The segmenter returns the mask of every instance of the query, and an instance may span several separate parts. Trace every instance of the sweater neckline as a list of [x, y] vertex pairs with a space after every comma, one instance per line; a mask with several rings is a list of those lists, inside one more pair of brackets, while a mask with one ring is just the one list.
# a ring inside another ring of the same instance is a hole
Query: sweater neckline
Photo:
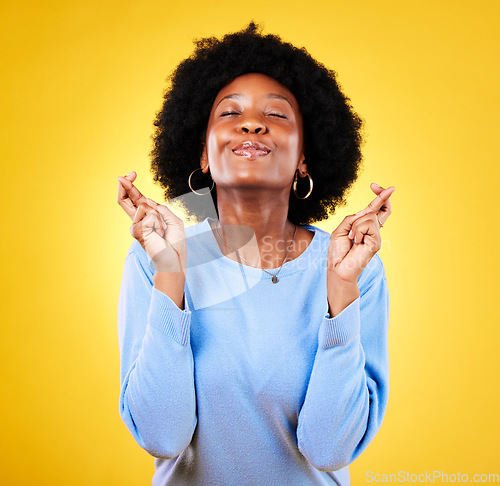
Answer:
[[[228, 270], [240, 273], [244, 272], [245, 276], [267, 280], [271, 280], [272, 276], [260, 268], [252, 267], [243, 263], [238, 262], [229, 258], [221, 252], [219, 245], [211, 227], [210, 223], [218, 220], [208, 217], [202, 223], [202, 231], [209, 231], [209, 241], [210, 251], [214, 253], [217, 257], [217, 262]], [[299, 226], [314, 232], [313, 237], [304, 251], [297, 257], [284, 263], [277, 275], [278, 279], [306, 269], [308, 261], [312, 265], [312, 261], [317, 259], [319, 255], [317, 254], [321, 247], [318, 228], [308, 225]], [[275, 273], [279, 267], [265, 269], [269, 272]]]

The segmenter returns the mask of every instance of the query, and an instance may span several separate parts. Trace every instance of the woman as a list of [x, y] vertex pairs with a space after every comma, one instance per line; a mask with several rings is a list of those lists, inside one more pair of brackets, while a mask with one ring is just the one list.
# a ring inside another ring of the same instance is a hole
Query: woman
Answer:
[[210, 181], [211, 192], [200, 199], [216, 205], [218, 218], [206, 217], [201, 223], [188, 227], [166, 207], [143, 196], [133, 184], [135, 172], [119, 178], [118, 202], [132, 220], [131, 232], [135, 239], [126, 257], [118, 310], [121, 363], [120, 415], [138, 443], [156, 458], [153, 485], [298, 485], [349, 484], [348, 464], [360, 455], [379, 430], [388, 400], [388, 293], [384, 269], [377, 252], [381, 244], [380, 229], [391, 213], [389, 197], [395, 189], [371, 185], [376, 196], [366, 208], [345, 218], [331, 235], [308, 223], [328, 217], [356, 177], [360, 160], [361, 122], [338, 87], [334, 73], [312, 59], [304, 49], [299, 50], [275, 36], [261, 36], [252, 22], [243, 32], [199, 41], [194, 55], [178, 66], [156, 121], [152, 166], [169, 199], [190, 191], [201, 194], [193, 182], [200, 170]]

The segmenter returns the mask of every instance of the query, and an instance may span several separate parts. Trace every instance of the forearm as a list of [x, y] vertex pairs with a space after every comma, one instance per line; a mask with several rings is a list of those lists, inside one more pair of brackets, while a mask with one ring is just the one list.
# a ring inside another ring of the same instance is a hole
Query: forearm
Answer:
[[120, 400], [121, 415], [127, 426], [139, 444], [156, 457], [172, 458], [179, 454], [190, 442], [196, 423], [196, 402], [194, 384], [194, 363], [189, 339], [190, 315], [176, 308], [171, 300], [160, 291], [154, 290], [147, 319], [148, 323], [139, 354], [123, 381]]
[[190, 342], [190, 311], [181, 309], [167, 293], [184, 288], [183, 280], [156, 277], [158, 284], [167, 283], [161, 290], [151, 286], [155, 276], [150, 272], [150, 263], [145, 254], [139, 251], [127, 254], [122, 279], [118, 309], [118, 330], [120, 350], [121, 372], [120, 415], [137, 442], [155, 457], [175, 457], [190, 443], [196, 422], [196, 404], [193, 357]]
[[366, 358], [360, 345], [359, 299], [345, 309], [341, 315], [324, 320], [320, 330], [319, 345], [305, 400], [300, 412], [297, 432], [299, 449], [314, 467], [321, 470], [337, 470], [347, 465], [352, 454], [365, 433], [369, 411], [369, 396], [364, 367]]
[[153, 277], [154, 287], [166, 295], [170, 297], [180, 310], [184, 310], [184, 296], [185, 276], [184, 272], [169, 272], [157, 271]]
[[357, 282], [352, 283], [344, 281], [337, 277], [333, 271], [329, 270], [327, 272], [327, 286], [328, 308], [329, 315], [331, 318], [336, 316], [342, 312], [345, 308], [359, 297], [360, 293]]
[[381, 425], [387, 405], [389, 379], [388, 346], [387, 342], [389, 309], [387, 284], [380, 258], [378, 257], [366, 269], [365, 276], [359, 279], [359, 297], [355, 297], [356, 291], [343, 293], [339, 287], [328, 289], [336, 292], [328, 296], [330, 305], [342, 305], [350, 299], [354, 298], [339, 314], [331, 317], [325, 316], [319, 331], [318, 348], [305, 400], [300, 412], [297, 435], [300, 450], [315, 467], [324, 470], [336, 470], [355, 460], [373, 439]]

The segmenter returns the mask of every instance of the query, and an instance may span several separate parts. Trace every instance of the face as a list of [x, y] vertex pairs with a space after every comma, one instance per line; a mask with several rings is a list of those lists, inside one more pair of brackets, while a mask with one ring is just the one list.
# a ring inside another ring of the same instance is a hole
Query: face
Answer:
[[206, 139], [201, 160], [201, 167], [206, 174], [209, 170], [218, 188], [231, 187], [243, 187], [280, 188], [289, 190], [297, 167], [303, 176], [307, 170], [304, 160], [302, 118], [298, 104], [293, 94], [283, 85], [269, 76], [258, 73], [250, 73], [238, 77], [221, 89], [213, 104], [207, 128]]

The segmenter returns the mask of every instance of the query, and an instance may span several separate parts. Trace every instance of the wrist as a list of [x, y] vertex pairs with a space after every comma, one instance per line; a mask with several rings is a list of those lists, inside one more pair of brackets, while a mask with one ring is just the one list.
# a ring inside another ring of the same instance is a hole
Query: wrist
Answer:
[[341, 313], [344, 309], [358, 298], [360, 294], [359, 288], [357, 282], [347, 281], [328, 271], [327, 276], [327, 289], [329, 312], [330, 317], [334, 317]]
[[184, 308], [184, 294], [185, 276], [183, 272], [169, 272], [157, 271], [153, 276], [154, 287], [172, 299], [172, 300], [182, 311]]

